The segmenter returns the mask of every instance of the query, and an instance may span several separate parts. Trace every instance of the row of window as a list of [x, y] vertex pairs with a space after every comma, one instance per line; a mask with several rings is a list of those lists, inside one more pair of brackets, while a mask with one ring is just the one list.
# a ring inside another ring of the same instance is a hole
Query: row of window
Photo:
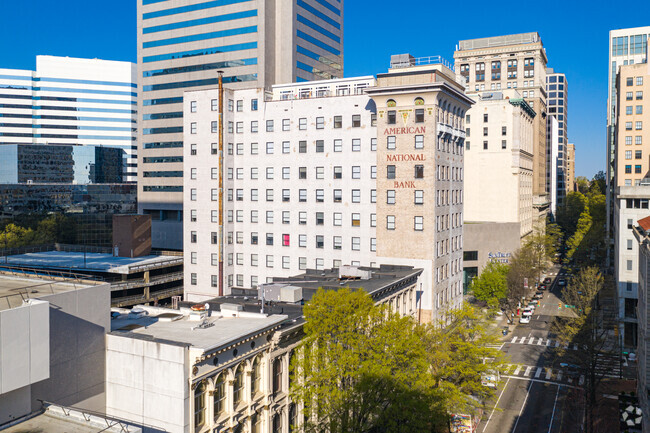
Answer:
[[[229, 121], [227, 124], [227, 132], [240, 134], [244, 133], [244, 121], [235, 122]], [[356, 128], [361, 127], [361, 114], [352, 115], [351, 127]], [[343, 128], [343, 123], [342, 116], [334, 116], [333, 121], [333, 129], [339, 129]], [[281, 126], [282, 132], [291, 131], [291, 119], [282, 119]], [[275, 124], [274, 120], [270, 119], [265, 121], [265, 128], [266, 132], [275, 132]], [[250, 122], [250, 133], [259, 133], [259, 121], [254, 120]], [[325, 129], [325, 117], [316, 117], [316, 129]], [[298, 130], [307, 130], [307, 118], [298, 118]], [[219, 133], [219, 121], [211, 121], [210, 127], [212, 133]], [[198, 129], [198, 122], [190, 122], [190, 134], [196, 134]], [[375, 126], [376, 118], [376, 114], [371, 114], [371, 126]]]
[[[633, 86], [634, 84], [634, 77], [628, 77], [626, 80], [626, 85], [629, 86]], [[643, 76], [638, 76], [640, 77], [636, 77], [636, 85], [638, 86], [642, 86], [643, 84]]]
[[[484, 142], [483, 140], [483, 150], [489, 150], [489, 143], [486, 139]], [[501, 149], [507, 149], [507, 140], [501, 140]], [[466, 150], [470, 150], [471, 146], [470, 140], [465, 142], [466, 148]]]
[[[244, 180], [244, 168], [227, 168], [227, 179], [231, 180], [235, 179], [240, 180]], [[332, 179], [343, 179], [343, 166], [334, 166], [332, 169]], [[361, 179], [362, 166], [351, 166], [351, 179]], [[325, 167], [320, 166], [314, 168], [316, 179], [325, 179]], [[259, 178], [259, 167], [250, 167], [250, 180], [256, 180]], [[291, 167], [282, 167], [281, 174], [283, 180], [290, 180]], [[266, 179], [274, 179], [275, 175], [275, 167], [266, 167]], [[299, 179], [306, 179], [307, 175], [308, 167], [299, 167], [298, 171]], [[376, 166], [370, 166], [370, 179], [376, 179], [377, 170]], [[218, 168], [211, 168], [211, 179], [218, 179]], [[197, 172], [195, 168], [191, 168], [191, 179], [196, 179]]]
[[[239, 155], [244, 155], [244, 143], [227, 143], [227, 152], [229, 156], [235, 154]], [[362, 149], [362, 142], [360, 138], [355, 138], [351, 140], [351, 150], [354, 152], [360, 152]], [[343, 139], [334, 139], [332, 148], [333, 152], [343, 152]], [[315, 153], [325, 153], [325, 140], [315, 140]], [[283, 154], [291, 154], [291, 141], [283, 141], [281, 150]], [[253, 141], [250, 145], [250, 155], [259, 155], [259, 143]], [[307, 141], [299, 141], [298, 153], [307, 153], [308, 149]], [[275, 142], [266, 142], [266, 154], [275, 154]], [[194, 156], [198, 155], [198, 144], [190, 144], [190, 154]], [[218, 143], [211, 143], [211, 154], [218, 155], [219, 151]], [[377, 142], [376, 138], [371, 138], [370, 143], [370, 151], [376, 151], [377, 147]]]
[[638, 121], [634, 122], [628, 121], [630, 122], [625, 122], [625, 130], [632, 130], [633, 122], [635, 127], [634, 129], [637, 130], [642, 130], [642, 121]]
[[[634, 153], [634, 159], [642, 159], [642, 150], [635, 150]], [[632, 158], [632, 151], [630, 150], [626, 150], [625, 153], [625, 159], [627, 160], [631, 160]]]
[[633, 100], [634, 99], [639, 100], [643, 100], [643, 91], [638, 91], [634, 92], [630, 91], [631, 92], [626, 92], [626, 100], [629, 101]]
[[626, 106], [626, 109], [625, 114], [628, 115], [632, 115], [633, 113], [633, 111], [635, 111], [635, 114], [643, 114], [643, 105], [636, 105], [636, 110], [633, 110], [635, 108], [632, 106]]
[[[634, 139], [634, 143], [637, 145], [641, 145], [642, 143], [642, 136], [635, 136]], [[625, 144], [628, 145], [632, 145], [632, 136], [626, 136], [625, 139]]]
[[[639, 174], [643, 173], [642, 172], [642, 166], [640, 165], [635, 165], [634, 168], [634, 173]], [[630, 165], [625, 165], [625, 173], [628, 174], [632, 173], [632, 166]]]

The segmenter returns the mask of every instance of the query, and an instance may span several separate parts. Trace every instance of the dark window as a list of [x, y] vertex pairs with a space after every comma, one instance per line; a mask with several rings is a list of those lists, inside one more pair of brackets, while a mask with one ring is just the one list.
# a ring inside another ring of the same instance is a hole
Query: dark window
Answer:
[[359, 115], [353, 115], [352, 118], [352, 127], [360, 127], [361, 125], [361, 116]]
[[389, 110], [387, 113], [387, 124], [396, 124], [396, 111], [394, 110]]
[[463, 260], [466, 261], [474, 261], [478, 260], [478, 251], [464, 251], [463, 254]]
[[305, 167], [299, 167], [299, 179], [307, 179], [307, 168]]
[[640, 150], [636, 150], [635, 153], [635, 159], [642, 159], [642, 151]]
[[324, 140], [316, 140], [316, 152], [319, 153], [323, 153], [324, 151]]
[[415, 122], [418, 123], [423, 123], [424, 121], [424, 109], [416, 109], [415, 112]]
[[306, 153], [307, 151], [307, 142], [305, 141], [299, 141], [299, 153]]
[[635, 172], [636, 174], [640, 174], [642, 172], [641, 169], [641, 165], [635, 165]]
[[422, 165], [415, 165], [415, 171], [414, 175], [416, 179], [420, 179], [424, 178], [424, 166]]
[[484, 119], [484, 123], [487, 123], [488, 121], [488, 114], [484, 114], [483, 119]]
[[483, 144], [483, 149], [486, 150], [488, 149], [488, 141], [484, 141]]
[[338, 129], [341, 128], [342, 128], [342, 116], [334, 116], [334, 128]]
[[387, 179], [395, 179], [396, 175], [396, 166], [394, 165], [388, 165], [387, 168]]
[[630, 174], [631, 172], [631, 165], [625, 165], [625, 172], [626, 174]]
[[273, 393], [275, 394], [282, 391], [282, 362], [280, 358], [276, 358], [273, 363]]

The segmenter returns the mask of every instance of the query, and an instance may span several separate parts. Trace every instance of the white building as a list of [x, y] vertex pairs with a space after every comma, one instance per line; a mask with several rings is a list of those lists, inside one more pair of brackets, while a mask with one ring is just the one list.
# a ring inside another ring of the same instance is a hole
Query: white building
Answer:
[[538, 213], [533, 204], [533, 178], [534, 120], [537, 114], [516, 89], [507, 89], [498, 92], [470, 93], [469, 96], [478, 102], [466, 114], [465, 168], [464, 197], [464, 257], [465, 285], [488, 263], [492, 261], [507, 262], [521, 245], [521, 239], [532, 232], [538, 220]]
[[551, 213], [555, 215], [558, 206], [563, 204], [567, 193], [572, 190], [572, 179], [568, 179], [568, 145], [568, 81], [565, 74], [556, 72], [551, 68], [547, 68], [546, 85], [548, 115], [547, 120], [547, 167], [547, 188], [551, 196]]
[[124, 182], [135, 182], [137, 178], [137, 157], [136, 150], [137, 122], [136, 107], [137, 101], [136, 64], [127, 62], [47, 56], [36, 56], [36, 71], [24, 70], [0, 69], [0, 144], [54, 144], [91, 145], [123, 149], [127, 165]]
[[[260, 89], [224, 90], [223, 197], [220, 207], [219, 172], [219, 89], [185, 93], [184, 122], [184, 200], [185, 290], [186, 300], [202, 300], [228, 293], [231, 287], [255, 287], [274, 276], [289, 276], [308, 268], [323, 269], [344, 264], [367, 266], [384, 263], [412, 265], [423, 269], [422, 307], [428, 320], [432, 311], [462, 303], [462, 164], [465, 112], [471, 103], [452, 71], [438, 62], [417, 66], [411, 56], [408, 61], [375, 78], [365, 77], [274, 86], [269, 94]], [[220, 211], [223, 218], [223, 230], [220, 236]]]

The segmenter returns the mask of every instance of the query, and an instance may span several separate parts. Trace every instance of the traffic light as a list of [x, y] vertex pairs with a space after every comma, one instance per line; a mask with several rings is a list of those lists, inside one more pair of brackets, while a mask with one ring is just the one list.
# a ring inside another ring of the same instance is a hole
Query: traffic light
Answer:
[[562, 304], [560, 301], [558, 304], [558, 309], [561, 309], [562, 308]]

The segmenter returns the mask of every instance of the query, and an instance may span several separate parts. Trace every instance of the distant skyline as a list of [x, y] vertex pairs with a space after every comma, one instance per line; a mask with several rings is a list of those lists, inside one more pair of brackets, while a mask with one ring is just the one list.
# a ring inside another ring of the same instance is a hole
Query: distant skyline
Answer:
[[[507, 15], [500, 17], [495, 14], [485, 15], [485, 2], [469, 1], [461, 3], [406, 2], [400, 7], [386, 0], [375, 0], [370, 8], [367, 3], [348, 0], [345, 4], [345, 76], [371, 75], [387, 71], [391, 54], [410, 53], [416, 57], [441, 55], [453, 63], [453, 52], [459, 40], [537, 31], [541, 35], [549, 60], [548, 66], [566, 74], [569, 85], [568, 118], [568, 138], [576, 147], [576, 175], [590, 178], [600, 170], [605, 170], [606, 106], [607, 101], [608, 33], [613, 29], [650, 25], [650, 2], [637, 2], [633, 8], [611, 7], [611, 2], [597, 1], [546, 2], [548, 12], [539, 6], [528, 9], [514, 3], [508, 11], [494, 7], [493, 11], [504, 10]], [[36, 55], [52, 55], [136, 62], [136, 0], [115, 0], [111, 2], [23, 0], [19, 1], [0, 0], [2, 5], [0, 17], [0, 68], [17, 69], [34, 69]], [[410, 11], [407, 6], [417, 5], [417, 9]]]

